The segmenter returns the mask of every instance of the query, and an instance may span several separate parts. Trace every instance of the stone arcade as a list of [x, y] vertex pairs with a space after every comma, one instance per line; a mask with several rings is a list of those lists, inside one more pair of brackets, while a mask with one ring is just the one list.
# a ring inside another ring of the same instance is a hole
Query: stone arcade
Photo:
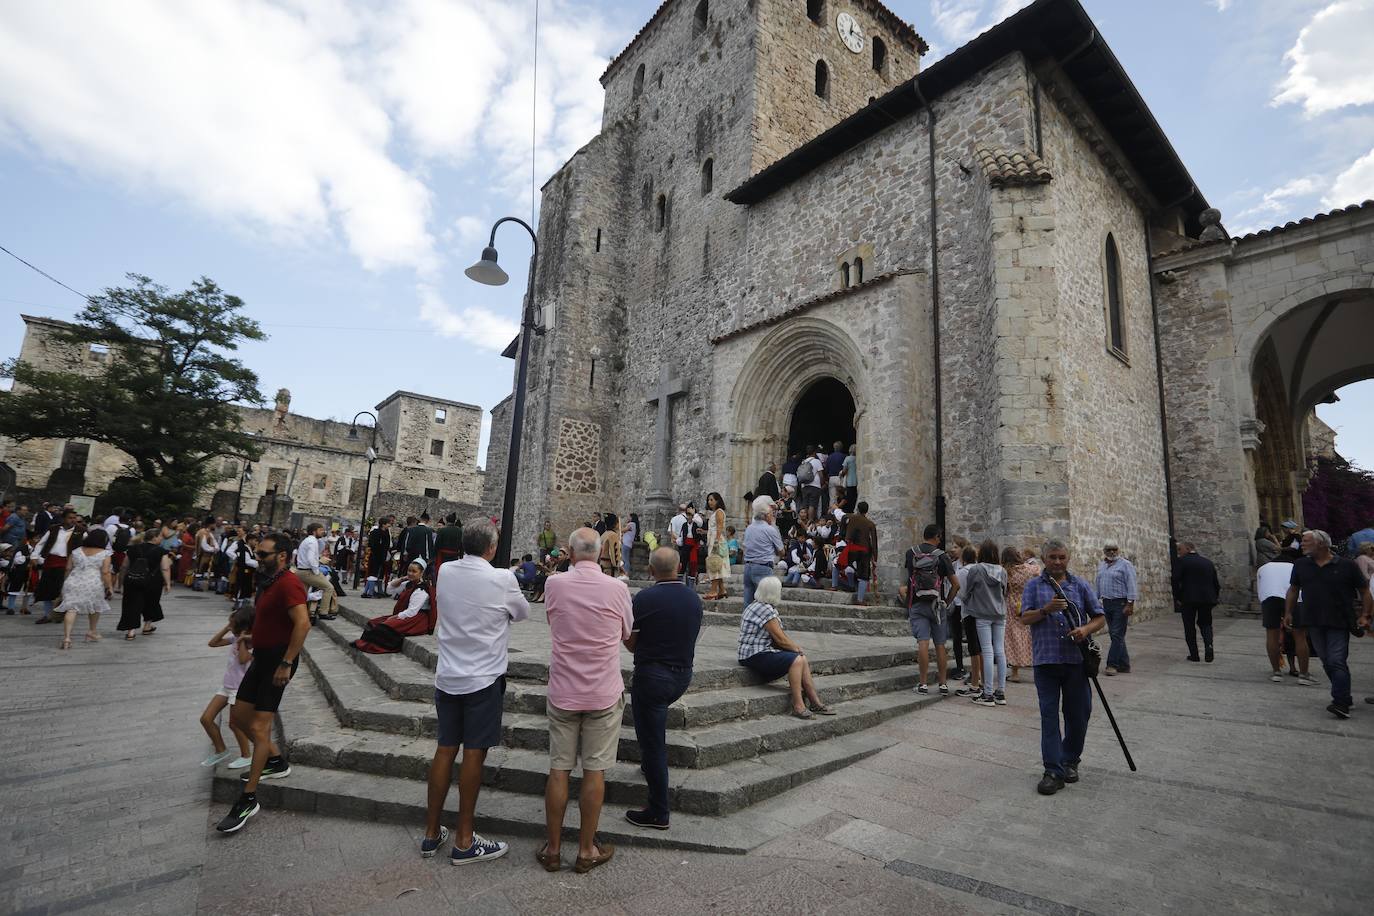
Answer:
[[[860, 449], [860, 484], [888, 545], [910, 542], [925, 522], [943, 519], [947, 529], [1022, 544], [1063, 535], [1085, 563], [1110, 536], [1139, 564], [1145, 614], [1168, 607], [1169, 536], [1191, 540], [1231, 564], [1227, 601], [1245, 603], [1249, 534], [1259, 517], [1254, 485], [1281, 496], [1266, 510], [1300, 518], [1301, 444], [1312, 404], [1365, 369], [1343, 364], [1343, 375], [1283, 384], [1284, 400], [1258, 399], [1285, 419], [1264, 435], [1249, 396], [1254, 351], [1281, 313], [1295, 315], [1292, 335], [1320, 317], [1329, 330], [1370, 319], [1352, 304], [1322, 312], [1328, 293], [1350, 302], [1369, 287], [1368, 244], [1331, 239], [1301, 257], [1343, 258], [1318, 264], [1282, 255], [1266, 278], [1232, 244], [1117, 60], [1076, 0], [1040, 0], [928, 68], [919, 66], [927, 44], [876, 0], [667, 0], [605, 72], [603, 130], [544, 185], [537, 301], [548, 334], [533, 340], [516, 544], [528, 543], [545, 516], [564, 533], [594, 510], [641, 511], [658, 526], [664, 505], [719, 489], [735, 519], [761, 469], [809, 434], [808, 445], [853, 433]], [[644, 397], [669, 372], [691, 390], [668, 410]], [[1284, 278], [1294, 286], [1282, 308], [1240, 303]], [[1239, 325], [1206, 318], [1229, 303], [1234, 283]], [[612, 368], [587, 379], [594, 347]], [[509, 427], [509, 401], [494, 410], [494, 429]], [[1256, 478], [1255, 448], [1284, 453], [1266, 462]], [[668, 474], [668, 499], [654, 499], [659, 470]], [[503, 436], [492, 442], [493, 467], [502, 467]], [[807, 434], [793, 418], [811, 412]], [[1276, 236], [1246, 249], [1275, 248]]]

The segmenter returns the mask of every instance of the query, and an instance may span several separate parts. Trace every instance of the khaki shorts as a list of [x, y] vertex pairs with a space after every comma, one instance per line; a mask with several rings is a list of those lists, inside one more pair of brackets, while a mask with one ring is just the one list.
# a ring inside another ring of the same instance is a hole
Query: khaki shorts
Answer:
[[546, 701], [550, 741], [550, 769], [571, 771], [575, 767], [580, 753], [583, 770], [606, 771], [616, 762], [625, 700], [623, 694], [611, 708], [597, 711], [569, 711], [560, 709]]

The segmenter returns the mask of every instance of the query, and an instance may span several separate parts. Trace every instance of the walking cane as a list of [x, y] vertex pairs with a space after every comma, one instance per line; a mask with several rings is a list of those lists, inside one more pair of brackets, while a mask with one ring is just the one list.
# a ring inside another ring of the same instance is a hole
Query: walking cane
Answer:
[[1116, 721], [1097, 677], [1092, 677], [1091, 680], [1101, 701], [1104, 710], [1115, 733], [1131, 772], [1136, 772], [1137, 768], [1123, 738], [1121, 731]]

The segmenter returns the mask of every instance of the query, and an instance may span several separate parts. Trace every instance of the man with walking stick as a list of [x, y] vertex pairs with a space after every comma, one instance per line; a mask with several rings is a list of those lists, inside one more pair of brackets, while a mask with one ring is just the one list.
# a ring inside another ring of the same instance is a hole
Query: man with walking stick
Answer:
[[[1080, 645], [1106, 624], [1102, 607], [1090, 584], [1068, 572], [1069, 552], [1063, 540], [1046, 540], [1041, 554], [1045, 567], [1042, 574], [1028, 581], [1023, 591], [1020, 620], [1030, 627], [1036, 687], [1041, 715], [1041, 746], [1044, 774], [1036, 789], [1042, 795], [1053, 795], [1068, 783], [1076, 783], [1091, 710], [1090, 674], [1085, 669], [1085, 655]], [[1061, 705], [1064, 725], [1060, 728]]]

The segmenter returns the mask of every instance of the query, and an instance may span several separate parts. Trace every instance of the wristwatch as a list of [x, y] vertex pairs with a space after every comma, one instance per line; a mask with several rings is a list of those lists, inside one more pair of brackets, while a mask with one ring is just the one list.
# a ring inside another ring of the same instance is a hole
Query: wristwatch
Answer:
[[293, 660], [282, 659], [278, 663], [278, 667], [290, 668], [294, 664]]

